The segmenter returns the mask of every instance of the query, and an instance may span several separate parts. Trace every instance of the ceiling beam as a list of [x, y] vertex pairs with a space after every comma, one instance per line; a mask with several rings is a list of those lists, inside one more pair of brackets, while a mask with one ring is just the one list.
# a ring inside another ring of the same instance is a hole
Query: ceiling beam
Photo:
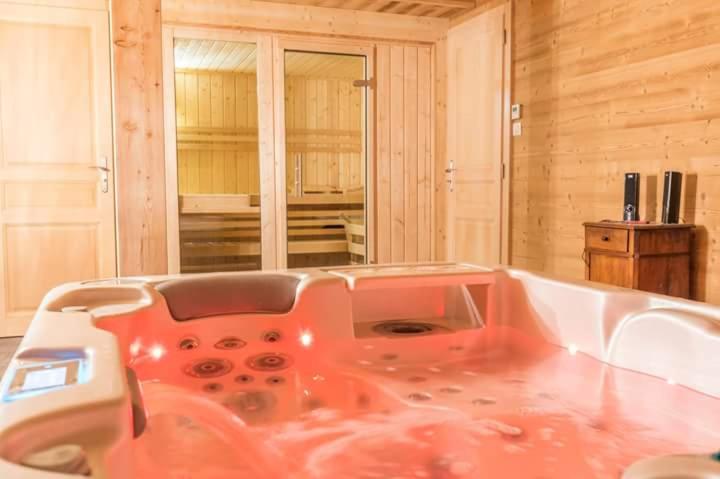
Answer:
[[475, 0], [393, 0], [394, 2], [399, 3], [414, 5], [428, 5], [444, 7], [450, 7], [460, 9], [468, 9], [475, 8], [476, 4]]
[[[410, 5], [428, 5], [442, 7], [448, 7], [458, 9], [468, 9], [475, 8], [476, 4], [476, 0], [388, 0], [387, 4], [392, 2]], [[325, 2], [322, 0], [260, 0], [275, 3], [285, 3], [298, 5], [315, 6], [325, 6]], [[342, 6], [334, 7], [335, 8], [349, 8], [344, 5], [345, 2], [341, 2]]]

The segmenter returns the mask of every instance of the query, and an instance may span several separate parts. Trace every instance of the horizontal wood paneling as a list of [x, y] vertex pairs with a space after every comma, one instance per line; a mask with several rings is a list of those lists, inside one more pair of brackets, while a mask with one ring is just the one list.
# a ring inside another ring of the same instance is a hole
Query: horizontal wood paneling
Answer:
[[720, 3], [714, 0], [663, 1], [659, 0], [598, 0], [594, 2], [547, 0], [516, 0], [514, 23], [514, 102], [523, 104], [523, 136], [513, 139], [512, 202], [512, 263], [516, 266], [541, 270], [566, 277], [583, 278], [583, 221], [621, 218], [624, 171], [641, 172], [641, 219], [660, 220], [663, 172], [672, 169], [684, 172], [682, 220], [698, 224], [694, 261], [693, 297], [720, 304], [720, 103]]

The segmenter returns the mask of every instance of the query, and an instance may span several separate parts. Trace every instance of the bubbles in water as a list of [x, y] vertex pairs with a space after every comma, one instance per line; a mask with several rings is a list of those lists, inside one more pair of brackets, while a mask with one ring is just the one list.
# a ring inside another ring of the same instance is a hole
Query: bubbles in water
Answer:
[[269, 420], [273, 415], [277, 402], [275, 395], [267, 391], [240, 391], [230, 395], [223, 401], [223, 405], [248, 424], [254, 424]]
[[523, 431], [521, 428], [514, 426], [492, 419], [484, 419], [480, 421], [483, 426], [504, 436], [514, 437], [518, 437], [522, 435]]
[[408, 395], [408, 398], [415, 401], [427, 401], [432, 399], [432, 395], [428, 393], [424, 392], [415, 392], [417, 393], [412, 393]]
[[463, 389], [462, 387], [453, 385], [454, 386], [449, 386], [440, 388], [439, 391], [442, 393], [455, 394], [460, 393], [464, 390]]

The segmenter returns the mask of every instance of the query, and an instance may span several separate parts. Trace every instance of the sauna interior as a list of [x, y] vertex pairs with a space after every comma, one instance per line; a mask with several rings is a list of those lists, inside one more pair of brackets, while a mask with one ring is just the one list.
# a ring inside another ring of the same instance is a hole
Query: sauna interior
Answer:
[[[260, 176], [258, 149], [256, 44], [247, 43], [176, 38], [174, 42], [178, 189], [181, 269], [183, 273], [261, 269]], [[285, 82], [284, 97], [286, 142], [287, 266], [291, 268], [365, 264], [365, 242], [366, 103], [364, 91], [353, 83], [366, 80], [365, 58], [359, 56], [296, 51], [286, 51], [285, 56]]]

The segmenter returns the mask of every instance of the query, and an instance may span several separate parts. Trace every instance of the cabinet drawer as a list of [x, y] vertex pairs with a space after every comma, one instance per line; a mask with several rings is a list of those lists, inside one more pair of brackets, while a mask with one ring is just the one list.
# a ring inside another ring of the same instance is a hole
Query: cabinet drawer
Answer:
[[628, 252], [628, 230], [624, 229], [595, 227], [587, 227], [586, 232], [586, 247], [589, 249], [595, 249], [619, 252]]

